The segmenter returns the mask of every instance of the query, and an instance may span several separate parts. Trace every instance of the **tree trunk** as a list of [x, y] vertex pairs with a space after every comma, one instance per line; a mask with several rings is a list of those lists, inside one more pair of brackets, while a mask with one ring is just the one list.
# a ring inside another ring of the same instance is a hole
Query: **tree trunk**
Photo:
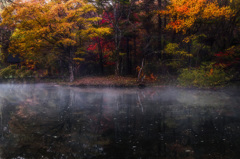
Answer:
[[73, 82], [74, 80], [74, 76], [73, 65], [71, 61], [69, 64], [69, 68], [70, 80], [68, 81]]
[[[163, 30], [165, 30], [167, 25], [167, 15], [165, 14], [163, 18]], [[162, 49], [164, 49], [166, 45], [166, 32], [164, 32], [163, 35], [163, 40]], [[166, 11], [167, 4], [167, 0], [164, 0], [164, 8]], [[164, 58], [164, 54], [163, 53], [162, 58]]]
[[119, 48], [120, 44], [119, 37], [118, 29], [116, 27], [115, 40], [115, 58], [116, 56], [115, 63], [115, 76], [119, 76], [120, 68], [119, 70], [120, 62]]
[[[158, 15], [158, 58], [161, 58], [162, 42], [162, 22], [161, 15]], [[162, 3], [161, 0], [158, 0], [158, 9], [161, 10], [162, 6], [161, 7]]]
[[133, 52], [134, 54], [133, 61], [134, 64], [133, 65], [135, 69], [136, 72], [137, 62], [137, 47], [136, 40], [136, 36], [134, 36]]
[[118, 2], [115, 2], [114, 7], [114, 32], [115, 36], [114, 34], [115, 38], [114, 36], [115, 44], [115, 58], [116, 56], [115, 63], [115, 76], [119, 76], [120, 68], [119, 70], [120, 60], [119, 54], [120, 40], [121, 36], [120, 33], [118, 19], [118, 12], [119, 2], [118, 5], [116, 3]]
[[126, 60], [127, 64], [127, 73], [129, 76], [132, 72], [131, 63], [130, 52], [129, 41], [129, 37], [127, 37], [127, 44], [126, 48], [127, 58], [127, 62]]
[[74, 68], [73, 63], [73, 53], [70, 49], [69, 58], [70, 56], [69, 63], [69, 74], [70, 76], [69, 81], [72, 82], [74, 81], [74, 70], [73, 66]]
[[103, 60], [103, 54], [101, 45], [100, 41], [100, 37], [98, 40], [98, 45], [99, 59], [100, 57], [99, 61], [99, 65], [101, 73], [101, 75], [104, 75], [104, 71]]
[[115, 51], [116, 56], [115, 67], [115, 76], [119, 76], [119, 68], [120, 62], [119, 51], [117, 48]]
[[[167, 15], [165, 13], [164, 18], [164, 30], [166, 28], [167, 22]], [[166, 11], [167, 5], [167, 0], [164, 0], [164, 8]]]
[[176, 35], [176, 31], [174, 29], [172, 32], [172, 43], [176, 42], [175, 41]]
[[[191, 51], [191, 39], [190, 42], [188, 44], [188, 52], [190, 55]], [[191, 67], [191, 57], [189, 55], [188, 63], [190, 69]], [[197, 58], [197, 60], [198, 60], [198, 59]]]
[[145, 77], [143, 76], [142, 78], [141, 75], [143, 71], [144, 61], [144, 57], [142, 60], [141, 67], [138, 73], [138, 82], [143, 82], [143, 81]]

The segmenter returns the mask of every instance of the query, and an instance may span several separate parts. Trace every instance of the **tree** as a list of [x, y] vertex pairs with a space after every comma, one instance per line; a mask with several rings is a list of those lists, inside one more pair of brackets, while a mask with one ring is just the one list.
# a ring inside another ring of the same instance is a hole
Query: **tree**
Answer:
[[165, 11], [160, 11], [160, 13], [162, 13], [167, 14], [170, 18], [170, 20], [167, 26], [169, 29], [173, 29], [177, 32], [181, 32], [186, 33], [188, 29], [190, 29], [195, 24], [200, 22], [204, 23], [203, 22], [210, 19], [222, 18], [221, 17], [229, 19], [233, 14], [233, 12], [229, 6], [219, 7], [217, 3], [206, 0], [194, 0], [190, 1], [186, 0], [172, 0], [170, 5], [169, 5]]
[[[198, 52], [202, 51], [206, 52], [206, 48], [210, 46], [212, 52], [219, 50], [228, 48], [231, 44], [231, 37], [233, 33], [233, 27], [228, 27], [231, 25], [234, 18], [236, 12], [229, 7], [231, 6], [222, 6], [215, 1], [201, 0], [194, 0], [190, 1], [184, 0], [172, 0], [170, 5], [163, 11], [159, 11], [160, 14], [166, 14], [169, 18], [167, 28], [168, 29], [173, 31], [175, 35], [178, 34], [179, 36], [178, 42], [181, 46], [186, 48], [187, 52], [197, 56], [193, 58], [196, 60], [196, 65], [200, 64], [198, 62], [201, 54]], [[189, 56], [188, 63], [191, 67], [192, 60]], [[210, 49], [208, 53], [210, 56]], [[196, 40], [200, 38], [202, 40]]]
[[16, 53], [36, 64], [40, 62], [41, 57], [46, 60], [50, 55], [53, 61], [59, 59], [68, 63], [69, 71], [70, 81], [74, 81], [74, 60], [82, 60], [76, 57], [76, 52], [82, 49], [84, 41], [91, 37], [98, 35], [102, 35], [110, 33], [110, 29], [105, 27], [96, 28], [93, 24], [100, 20], [95, 15], [96, 8], [92, 5], [83, 0], [68, 0], [70, 1], [59, 0], [47, 2], [44, 0], [32, 0], [24, 2], [20, 0], [10, 5], [9, 7], [5, 8], [2, 14], [3, 20], [2, 25], [6, 25], [9, 27], [14, 27], [15, 30], [11, 38], [10, 50], [12, 53]]
[[127, 26], [131, 24], [134, 29], [134, 25], [135, 24], [131, 23], [130, 16], [131, 15], [135, 5], [136, 0], [131, 1], [125, 0], [99, 0], [95, 2], [98, 7], [98, 9], [102, 11], [102, 15], [104, 15], [104, 17], [109, 23], [109, 24], [113, 29], [112, 40], [113, 38], [115, 49], [114, 49], [115, 69], [115, 74], [116, 76], [120, 75], [120, 61], [121, 57], [120, 53], [121, 45], [123, 38], [127, 31]]

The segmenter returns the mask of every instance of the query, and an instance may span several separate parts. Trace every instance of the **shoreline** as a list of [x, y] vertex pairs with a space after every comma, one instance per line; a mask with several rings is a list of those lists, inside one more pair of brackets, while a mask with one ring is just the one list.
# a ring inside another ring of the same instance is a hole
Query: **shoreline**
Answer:
[[39, 79], [37, 80], [33, 78], [29, 80], [30, 79], [4, 79], [0, 80], [0, 84], [36, 84], [40, 83], [51, 84], [56, 85], [73, 87], [86, 88], [160, 88], [173, 87], [181, 89], [194, 90], [220, 90], [228, 87], [235, 86], [239, 87], [238, 83], [237, 85], [232, 84], [223, 86], [213, 87], [197, 87], [189, 86], [187, 87], [178, 85], [176, 81], [173, 80], [169, 82], [163, 79], [151, 80], [146, 80], [143, 82], [137, 82], [137, 78], [120, 76], [119, 77], [113, 76], [86, 76], [88, 77], [83, 77], [75, 79], [75, 81], [71, 82], [67, 82], [66, 79], [62, 79], [58, 78], [54, 79], [50, 78]]
[[87, 87], [106, 88], [140, 88], [151, 87], [155, 85], [162, 86], [166, 84], [161, 83], [158, 81], [154, 81], [148, 80], [141, 82], [137, 82], [137, 78], [132, 77], [128, 77], [120, 76], [119, 77], [113, 76], [103, 76], [105, 77], [97, 76], [92, 76], [88, 77], [85, 77], [79, 78], [72, 82], [60, 82], [57, 84], [73, 87]]

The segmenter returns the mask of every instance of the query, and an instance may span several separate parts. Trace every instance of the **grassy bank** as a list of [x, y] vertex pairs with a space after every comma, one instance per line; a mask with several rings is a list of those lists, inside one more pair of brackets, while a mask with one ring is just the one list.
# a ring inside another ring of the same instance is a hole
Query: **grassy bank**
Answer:
[[13, 83], [17, 84], [24, 83], [26, 84], [43, 83], [58, 84], [63, 86], [82, 87], [120, 87], [124, 88], [139, 87], [159, 87], [172, 86], [181, 88], [194, 89], [214, 89], [232, 86], [239, 86], [240, 84], [239, 82], [229, 83], [228, 84], [209, 87], [204, 87], [190, 86], [192, 85], [187, 86], [183, 86], [178, 83], [177, 78], [178, 77], [170, 76], [161, 76], [154, 80], [148, 79], [144, 79], [144, 81], [142, 82], [138, 82], [136, 77], [123, 76], [119, 76], [117, 77], [113, 75], [111, 76], [93, 76], [81, 77], [76, 79], [72, 82], [68, 82], [68, 78], [61, 78], [57, 77], [53, 78], [48, 77], [42, 78], [34, 78], [12, 79], [0, 79], [0, 83]]
[[139, 82], [138, 83], [137, 78], [132, 77], [128, 77], [118, 76], [120, 77], [112, 76], [103, 76], [105, 77], [98, 76], [94, 76], [92, 77], [84, 77], [76, 79], [74, 82], [59, 82], [59, 84], [63, 85], [83, 87], [85, 86], [96, 87], [140, 87], [151, 86], [164, 85], [162, 84], [166, 83], [159, 79], [155, 80], [144, 80], [143, 82]]

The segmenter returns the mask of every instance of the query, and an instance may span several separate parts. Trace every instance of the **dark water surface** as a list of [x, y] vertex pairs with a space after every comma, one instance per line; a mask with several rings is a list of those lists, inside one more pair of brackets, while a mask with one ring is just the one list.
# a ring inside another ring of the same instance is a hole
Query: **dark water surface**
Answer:
[[98, 158], [105, 159], [122, 159], [126, 158], [131, 159], [240, 159], [240, 98], [237, 89], [233, 90], [205, 91], [207, 90], [187, 90], [168, 88], [140, 89], [105, 89], [83, 88], [74, 88], [40, 84], [34, 85], [19, 85], [1, 84], [0, 89], [0, 158], [5, 159], [10, 159], [14, 158], [23, 159], [37, 159], [41, 158], [48, 159], [86, 159]]

